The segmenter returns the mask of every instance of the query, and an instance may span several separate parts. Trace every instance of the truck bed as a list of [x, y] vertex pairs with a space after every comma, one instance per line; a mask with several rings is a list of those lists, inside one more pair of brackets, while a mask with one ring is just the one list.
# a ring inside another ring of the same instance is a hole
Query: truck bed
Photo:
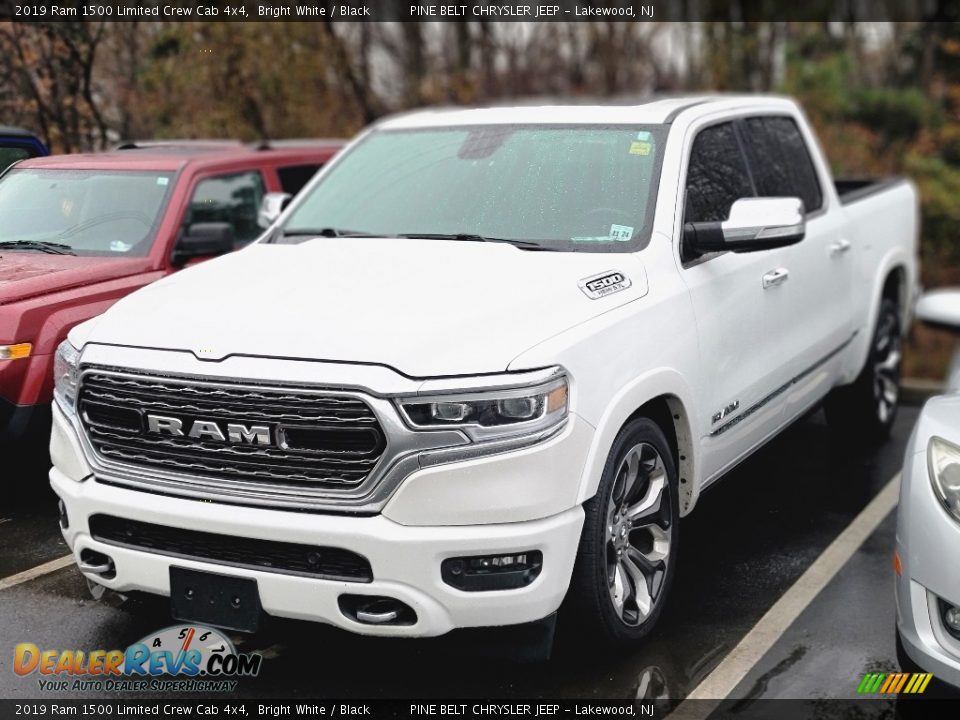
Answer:
[[892, 176], [894, 177], [870, 178], [835, 178], [834, 182], [841, 204], [846, 205], [857, 201], [905, 181], [902, 177]]

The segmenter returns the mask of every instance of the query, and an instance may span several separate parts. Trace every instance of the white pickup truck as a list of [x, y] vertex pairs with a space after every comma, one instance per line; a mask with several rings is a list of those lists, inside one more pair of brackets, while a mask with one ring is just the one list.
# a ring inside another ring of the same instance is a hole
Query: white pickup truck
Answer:
[[[570, 612], [590, 635], [616, 643], [647, 635], [664, 607], [676, 566], [680, 518], [692, 511], [702, 490], [824, 400], [838, 432], [877, 439], [889, 431], [897, 404], [901, 329], [907, 324], [916, 281], [917, 194], [906, 180], [834, 182], [804, 115], [789, 98], [704, 96], [633, 105], [427, 110], [384, 120], [365, 132], [316, 177], [256, 244], [141, 289], [70, 333], [57, 356], [51, 483], [61, 502], [62, 531], [87, 579], [119, 593], [168, 594], [176, 618], [250, 632], [266, 614], [319, 621], [367, 635], [435, 636], [455, 628], [520, 624]], [[783, 489], [771, 467], [771, 493]]]

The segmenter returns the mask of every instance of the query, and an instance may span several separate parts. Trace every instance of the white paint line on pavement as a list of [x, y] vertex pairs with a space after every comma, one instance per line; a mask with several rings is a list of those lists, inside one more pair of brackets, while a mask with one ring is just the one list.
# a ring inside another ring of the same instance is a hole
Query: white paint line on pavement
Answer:
[[834, 540], [775, 604], [763, 616], [719, 664], [677, 707], [669, 716], [669, 720], [700, 720], [707, 717], [738, 685], [861, 546], [897, 504], [901, 473], [897, 473], [856, 517]]
[[6, 523], [11, 521], [11, 518], [0, 518], [0, 524]]
[[70, 554], [10, 576], [0, 579], [0, 590], [16, 586], [61, 569], [74, 563], [74, 556]]

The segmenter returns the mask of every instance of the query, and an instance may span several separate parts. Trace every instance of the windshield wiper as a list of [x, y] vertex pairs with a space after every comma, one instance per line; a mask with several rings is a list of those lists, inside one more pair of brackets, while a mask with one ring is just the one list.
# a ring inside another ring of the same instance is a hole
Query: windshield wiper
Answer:
[[426, 239], [451, 240], [481, 242], [502, 243], [510, 244], [525, 250], [552, 251], [554, 249], [535, 241], [494, 237], [468, 233], [405, 233], [398, 236], [399, 237], [414, 239]]
[[71, 246], [65, 244], [42, 241], [26, 240], [17, 240], [15, 241], [0, 241], [0, 249], [7, 248], [15, 249], [34, 250], [51, 254], [72, 255], [76, 255]]
[[349, 230], [331, 227], [316, 229], [281, 229], [281, 237], [326, 237], [330, 238], [341, 237], [382, 237], [382, 236], [361, 231]]

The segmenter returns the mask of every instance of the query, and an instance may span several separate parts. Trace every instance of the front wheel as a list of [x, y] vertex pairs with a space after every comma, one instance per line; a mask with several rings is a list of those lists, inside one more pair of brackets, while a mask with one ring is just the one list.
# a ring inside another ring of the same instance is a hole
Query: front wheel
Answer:
[[671, 451], [662, 431], [654, 422], [640, 417], [626, 425], [615, 440], [604, 469], [597, 494], [584, 505], [585, 520], [565, 613], [567, 618], [584, 636], [610, 644], [622, 644], [639, 640], [649, 634], [659, 618], [673, 578], [677, 548], [679, 510], [676, 472]]
[[896, 415], [900, 392], [900, 370], [902, 351], [902, 341], [900, 317], [897, 303], [886, 297], [882, 302], [871, 342], [870, 351], [864, 367], [854, 383], [836, 389], [829, 395], [825, 404], [828, 419], [833, 429], [847, 436], [870, 443], [882, 442], [889, 437]]

